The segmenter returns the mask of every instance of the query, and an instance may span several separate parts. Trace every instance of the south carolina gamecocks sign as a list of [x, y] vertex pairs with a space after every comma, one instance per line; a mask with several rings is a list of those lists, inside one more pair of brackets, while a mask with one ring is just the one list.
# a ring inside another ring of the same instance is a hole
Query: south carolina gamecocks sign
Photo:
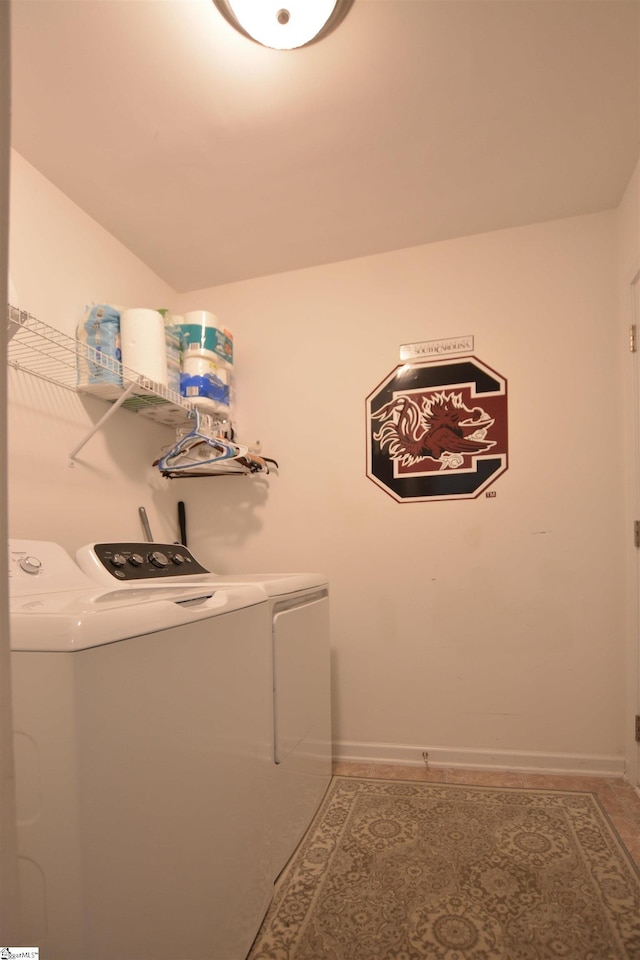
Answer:
[[507, 470], [507, 382], [502, 376], [473, 356], [437, 361], [410, 363], [398, 367], [367, 397], [367, 475], [398, 502], [411, 502], [429, 499], [467, 499], [476, 497]]

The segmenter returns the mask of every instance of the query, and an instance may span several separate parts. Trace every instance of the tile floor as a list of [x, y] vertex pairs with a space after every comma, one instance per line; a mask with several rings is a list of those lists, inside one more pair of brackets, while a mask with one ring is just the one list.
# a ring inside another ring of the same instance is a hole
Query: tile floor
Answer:
[[503, 787], [524, 787], [544, 789], [584, 790], [596, 793], [619, 835], [640, 870], [640, 795], [631, 785], [622, 779], [604, 777], [574, 776], [483, 771], [394, 764], [337, 762], [332, 766], [335, 775], [411, 780], [458, 784], [470, 784]]

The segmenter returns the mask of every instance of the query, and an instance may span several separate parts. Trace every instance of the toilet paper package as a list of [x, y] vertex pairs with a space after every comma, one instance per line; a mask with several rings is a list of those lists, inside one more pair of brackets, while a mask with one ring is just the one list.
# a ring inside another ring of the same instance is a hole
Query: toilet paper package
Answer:
[[229, 391], [227, 386], [213, 376], [190, 376], [181, 374], [181, 392], [184, 397], [195, 402], [202, 397], [214, 401], [220, 405], [220, 412], [228, 416], [229, 410]]
[[226, 419], [230, 419], [229, 366], [213, 351], [202, 351], [191, 350], [183, 354], [180, 391], [183, 396], [214, 415], [218, 415]]
[[77, 385], [82, 391], [91, 393], [106, 399], [116, 399], [121, 394], [123, 387], [120, 321], [122, 317], [118, 308], [104, 304], [87, 306], [83, 321], [79, 325], [77, 331], [77, 339], [82, 346], [78, 354], [77, 370], [78, 376]]
[[124, 366], [156, 383], [164, 386], [168, 384], [167, 347], [163, 315], [157, 310], [145, 308], [128, 308], [122, 312], [120, 320], [122, 361]]
[[182, 374], [191, 377], [206, 377], [215, 378], [223, 384], [228, 386], [231, 368], [215, 353], [208, 351], [198, 351], [192, 350], [184, 353], [182, 359]]
[[233, 364], [233, 336], [229, 330], [221, 327], [217, 318], [214, 314], [208, 311], [197, 310], [185, 313], [179, 325], [183, 340], [183, 349], [185, 354], [195, 351], [207, 351], [216, 354], [228, 364]]

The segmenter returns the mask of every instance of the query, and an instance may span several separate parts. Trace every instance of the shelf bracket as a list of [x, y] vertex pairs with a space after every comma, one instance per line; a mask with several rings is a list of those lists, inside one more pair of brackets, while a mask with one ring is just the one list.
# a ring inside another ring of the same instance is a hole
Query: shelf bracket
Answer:
[[132, 381], [114, 403], [109, 407], [105, 413], [85, 436], [81, 441], [69, 454], [69, 467], [75, 466], [77, 455], [86, 444], [103, 426], [129, 396], [137, 385], [135, 381]]

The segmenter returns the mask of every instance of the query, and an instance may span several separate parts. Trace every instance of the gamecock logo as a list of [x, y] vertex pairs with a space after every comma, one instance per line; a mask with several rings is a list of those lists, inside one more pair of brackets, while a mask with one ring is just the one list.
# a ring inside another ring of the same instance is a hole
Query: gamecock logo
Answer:
[[397, 501], [407, 502], [429, 499], [466, 499], [476, 497], [507, 469], [507, 381], [476, 358], [468, 357], [408, 364], [397, 367], [367, 398], [368, 436], [367, 475]]

